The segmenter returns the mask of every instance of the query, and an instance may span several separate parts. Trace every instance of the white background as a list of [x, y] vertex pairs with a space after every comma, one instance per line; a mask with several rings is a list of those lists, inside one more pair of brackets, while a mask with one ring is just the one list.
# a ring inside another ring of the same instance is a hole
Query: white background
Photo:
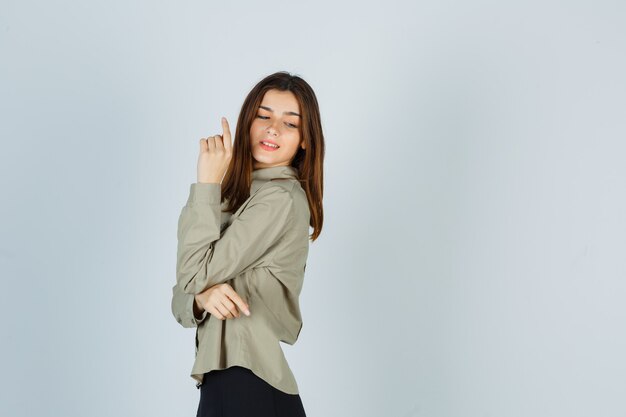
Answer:
[[311, 246], [301, 301], [304, 327], [295, 346], [283, 345], [309, 417], [375, 417], [626, 416], [626, 304], [626, 75], [626, 7], [622, 1], [394, 1], [376, 2], [24, 1], [0, 1], [0, 187], [0, 260], [2, 320], [0, 414], [4, 416], [193, 416], [200, 396], [190, 375], [194, 353], [194, 330], [181, 328], [170, 313], [171, 288], [175, 281], [176, 221], [195, 176], [199, 137], [221, 133], [220, 116], [227, 116], [233, 130], [245, 94], [264, 76], [283, 69], [301, 76], [312, 85], [320, 102], [326, 145], [323, 232]]

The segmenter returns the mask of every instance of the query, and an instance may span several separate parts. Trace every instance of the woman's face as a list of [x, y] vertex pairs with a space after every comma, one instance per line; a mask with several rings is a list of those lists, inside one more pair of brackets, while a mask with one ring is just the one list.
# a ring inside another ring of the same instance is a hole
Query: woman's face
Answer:
[[[251, 149], [253, 157], [253, 169], [277, 166], [289, 166], [299, 147], [305, 148], [301, 142], [299, 128], [301, 121], [299, 104], [293, 92], [272, 89], [266, 92], [250, 128]], [[261, 142], [268, 142], [279, 146], [275, 148]]]

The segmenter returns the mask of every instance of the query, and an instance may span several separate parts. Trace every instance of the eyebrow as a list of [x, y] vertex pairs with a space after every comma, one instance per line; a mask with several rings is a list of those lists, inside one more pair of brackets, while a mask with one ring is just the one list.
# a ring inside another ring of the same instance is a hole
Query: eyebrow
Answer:
[[[301, 115], [296, 112], [290, 111], [285, 111], [287, 112], [283, 112], [283, 114], [296, 116], [301, 117]], [[262, 108], [268, 111], [273, 112], [273, 110], [269, 107], [261, 105], [260, 108]]]

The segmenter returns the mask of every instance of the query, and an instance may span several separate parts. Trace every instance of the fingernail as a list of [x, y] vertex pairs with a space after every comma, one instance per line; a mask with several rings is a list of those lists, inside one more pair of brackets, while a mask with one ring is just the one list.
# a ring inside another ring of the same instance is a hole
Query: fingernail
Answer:
[[250, 316], [250, 314], [249, 310], [245, 310], [244, 313], [248, 316]]

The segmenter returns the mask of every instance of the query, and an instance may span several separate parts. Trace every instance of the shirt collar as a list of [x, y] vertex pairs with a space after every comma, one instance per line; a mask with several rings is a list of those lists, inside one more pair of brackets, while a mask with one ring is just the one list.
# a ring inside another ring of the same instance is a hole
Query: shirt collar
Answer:
[[268, 181], [274, 178], [282, 178], [297, 179], [298, 169], [292, 166], [273, 166], [275, 167], [260, 168], [252, 171], [252, 181]]

